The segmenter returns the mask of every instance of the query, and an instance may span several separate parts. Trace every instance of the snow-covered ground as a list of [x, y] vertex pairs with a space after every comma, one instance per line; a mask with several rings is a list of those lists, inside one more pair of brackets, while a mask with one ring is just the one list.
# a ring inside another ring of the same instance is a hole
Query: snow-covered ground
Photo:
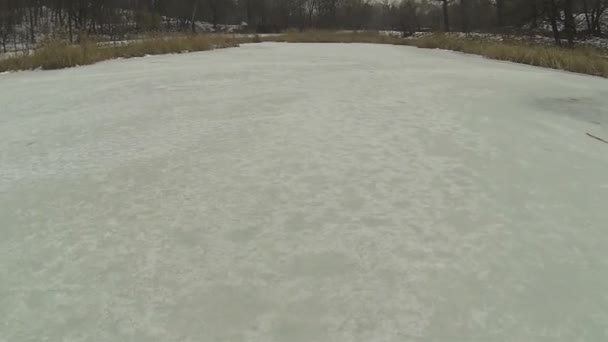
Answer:
[[217, 51], [113, 61], [62, 71], [12, 73], [0, 78], [0, 341], [581, 341], [607, 341], [608, 303], [608, 145], [585, 134], [608, 138], [608, 80], [496, 61], [449, 52], [380, 45], [261, 44]]

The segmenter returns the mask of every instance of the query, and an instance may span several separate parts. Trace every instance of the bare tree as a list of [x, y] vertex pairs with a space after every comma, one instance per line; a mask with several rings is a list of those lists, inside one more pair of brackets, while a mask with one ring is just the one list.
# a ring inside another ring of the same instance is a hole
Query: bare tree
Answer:
[[574, 41], [576, 33], [576, 26], [574, 21], [573, 8], [573, 0], [564, 0], [564, 26], [568, 43], [570, 47], [574, 46]]
[[379, 0], [114, 0], [0, 0], [0, 49], [5, 51], [12, 41], [15, 47], [19, 44], [36, 44], [50, 31], [51, 38], [78, 42], [85, 35], [89, 34], [116, 39], [132, 33], [151, 30], [186, 31], [196, 32], [198, 27], [211, 27], [211, 25], [199, 25], [200, 22], [210, 22], [217, 32], [223, 28], [223, 24], [233, 24], [248, 23], [248, 29], [260, 32], [277, 32], [288, 28], [367, 29], [380, 30], [384, 29], [399, 30], [409, 34], [421, 29], [442, 29], [448, 32], [456, 27], [464, 32], [500, 28], [537, 28], [539, 23], [549, 22], [557, 45], [561, 43], [561, 35], [568, 39], [569, 45], [574, 43], [578, 34], [575, 20], [580, 14], [584, 16], [589, 34], [600, 35], [608, 7], [608, 0]]
[[496, 1], [497, 23], [498, 27], [503, 27], [505, 24], [505, 0], [496, 0]]
[[544, 0], [545, 11], [551, 24], [552, 29], [556, 45], [561, 46], [561, 42], [560, 31], [558, 25], [558, 19], [560, 15], [558, 9], [557, 5], [555, 0]]
[[199, 5], [200, 0], [192, 0], [191, 9], [192, 7], [191, 18], [191, 30], [194, 34], [196, 31], [196, 21], [197, 13]]
[[601, 19], [603, 18], [608, 7], [608, 0], [583, 0], [582, 3], [588, 30], [592, 34], [597, 36], [601, 36], [602, 30]]
[[2, 46], [2, 51], [6, 53], [10, 35], [15, 33], [15, 27], [18, 23], [18, 16], [13, 3], [6, 2], [2, 2], [0, 5], [0, 42]]
[[460, 0], [460, 11], [461, 15], [462, 31], [466, 33], [468, 33], [469, 29], [468, 14], [468, 10], [467, 6], [468, 2], [465, 0]]
[[449, 8], [449, 5], [451, 0], [437, 0], [441, 2], [443, 19], [443, 30], [446, 32], [450, 32]]

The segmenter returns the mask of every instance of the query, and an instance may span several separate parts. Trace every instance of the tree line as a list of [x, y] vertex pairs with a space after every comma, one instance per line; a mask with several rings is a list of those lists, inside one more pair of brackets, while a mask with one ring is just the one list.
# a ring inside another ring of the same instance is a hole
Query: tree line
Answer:
[[[0, 42], [5, 51], [9, 42], [34, 44], [43, 37], [58, 37], [76, 42], [83, 34], [106, 36], [114, 40], [131, 32], [160, 31], [197, 31], [197, 22], [206, 21], [219, 31], [224, 24], [243, 25], [243, 29], [250, 32], [276, 32], [287, 29], [297, 29], [394, 30], [406, 33], [430, 30], [453, 31], [481, 31], [500, 32], [512, 30], [536, 30], [548, 23], [559, 45], [564, 37], [571, 43], [577, 34], [603, 35], [602, 19], [608, 7], [608, 0], [0, 0]], [[576, 20], [581, 20], [581, 15], [586, 25], [583, 32], [577, 32]]]
[[[450, 23], [451, 16], [456, 15], [459, 24], [455, 28], [466, 33], [473, 29], [499, 30], [512, 29], [522, 29], [532, 33], [546, 23], [550, 24], [551, 31], [556, 41], [556, 45], [561, 45], [562, 38], [566, 39], [571, 46], [577, 34], [600, 36], [604, 34], [603, 20], [608, 11], [608, 0], [496, 0], [490, 1], [468, 0], [434, 0], [442, 5], [443, 29], [449, 31], [453, 27]], [[489, 23], [471, 22], [471, 15], [489, 17]], [[449, 8], [455, 4], [458, 8], [457, 12]], [[584, 25], [577, 24], [582, 21]]]

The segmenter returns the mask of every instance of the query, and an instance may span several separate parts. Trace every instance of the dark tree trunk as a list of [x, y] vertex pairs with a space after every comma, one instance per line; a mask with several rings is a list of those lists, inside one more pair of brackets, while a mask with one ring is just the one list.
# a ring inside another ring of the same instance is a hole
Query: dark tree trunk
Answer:
[[536, 1], [531, 1], [531, 6], [530, 8], [532, 16], [532, 28], [536, 29], [537, 27], [538, 29], [538, 22], [539, 12]]
[[34, 17], [35, 15], [35, 11], [33, 7], [32, 8], [33, 4], [30, 4], [30, 7], [28, 7], [28, 12], [30, 28], [29, 32], [30, 34], [30, 40], [32, 44], [35, 44], [35, 21]]
[[247, 0], [246, 5], [246, 9], [247, 23], [249, 27], [253, 27], [250, 25], [254, 24], [252, 22], [252, 9], [251, 0]]
[[547, 14], [551, 23], [552, 29], [554, 36], [555, 41], [557, 46], [561, 46], [561, 39], [559, 30], [557, 22], [558, 18], [558, 10], [556, 5], [555, 0], [545, 0], [545, 5]]
[[69, 39], [70, 45], [73, 41], [73, 13], [71, 9], [69, 9], [68, 12], [68, 29]]
[[497, 23], [499, 27], [504, 27], [505, 23], [504, 14], [504, 1], [506, 0], [496, 0], [497, 12]]
[[449, 14], [448, 11], [448, 0], [442, 0], [443, 14], [444, 29], [446, 32], [450, 32]]
[[212, 14], [212, 22], [214, 30], [217, 31], [217, 29], [219, 21], [219, 15], [217, 5], [215, 2], [211, 2], [210, 7]]
[[467, 4], [466, 0], [460, 0], [461, 22], [462, 20], [462, 31], [466, 33], [469, 31], [468, 14]]
[[569, 46], [573, 48], [576, 32], [576, 27], [573, 14], [573, 0], [564, 0], [564, 4], [565, 26], [565, 30]]
[[594, 11], [595, 15], [594, 30], [595, 35], [600, 36], [602, 35], [602, 28], [601, 19], [603, 18], [604, 14], [608, 8], [608, 2], [607, 0], [601, 1], [603, 0], [596, 0], [595, 5]]
[[591, 19], [589, 15], [588, 4], [588, 0], [583, 0], [583, 8], [585, 16], [585, 20], [587, 25], [587, 28], [590, 33], [593, 31], [592, 23]]
[[198, 8], [198, 0], [195, 0], [193, 6], [191, 20], [191, 29], [192, 33], [196, 33], [196, 16]]

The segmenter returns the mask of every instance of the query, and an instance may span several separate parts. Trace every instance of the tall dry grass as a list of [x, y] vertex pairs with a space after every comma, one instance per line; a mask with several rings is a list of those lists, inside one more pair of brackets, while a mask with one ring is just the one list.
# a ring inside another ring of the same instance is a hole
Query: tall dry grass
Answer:
[[277, 36], [263, 37], [264, 41], [296, 43], [365, 43], [386, 44], [405, 45], [406, 43], [402, 38], [391, 36], [381, 35], [376, 32], [363, 31], [357, 32], [344, 31], [344, 32], [336, 31], [312, 30], [310, 31], [289, 31], [283, 34]]
[[289, 32], [280, 36], [264, 37], [265, 41], [300, 43], [367, 43], [401, 45], [407, 45], [430, 49], [443, 49], [484, 56], [488, 58], [524, 64], [604, 77], [608, 78], [608, 58], [599, 51], [588, 48], [563, 48], [551, 46], [537, 45], [520, 41], [508, 41], [502, 42], [450, 37], [439, 33], [416, 39], [405, 39], [397, 37], [383, 35], [373, 32], [343, 32], [321, 31], [307, 31], [303, 32]]
[[409, 45], [421, 48], [450, 50], [479, 55], [489, 58], [604, 77], [608, 77], [608, 59], [599, 51], [588, 48], [576, 48], [572, 49], [550, 46], [536, 45], [519, 41], [486, 41], [477, 39], [457, 38], [441, 34], [434, 34], [416, 39], [404, 39], [399, 37], [383, 35], [373, 32], [299, 31], [291, 31], [275, 36], [244, 36], [240, 37], [216, 35], [178, 35], [166, 37], [152, 37], [128, 44], [116, 46], [104, 46], [85, 40], [80, 45], [70, 45], [64, 42], [50, 42], [32, 53], [0, 60], [0, 72], [4, 71], [38, 69], [57, 69], [92, 64], [107, 59], [138, 57], [149, 55], [202, 51], [220, 48], [235, 47], [242, 43], [260, 42], [265, 41], [296, 43], [365, 43], [403, 45]]
[[443, 49], [479, 55], [492, 59], [500, 60], [579, 73], [586, 74], [608, 78], [608, 58], [600, 51], [586, 47], [566, 48], [534, 44], [518, 41], [507, 41], [499, 42], [470, 39], [454, 38], [439, 34], [412, 40], [413, 45], [420, 48]]
[[111, 45], [100, 45], [94, 42], [86, 40], [77, 45], [73, 45], [60, 41], [52, 41], [45, 44], [33, 52], [0, 60], [0, 72], [7, 71], [41, 69], [45, 70], [66, 68], [70, 67], [93, 64], [97, 62], [110, 59], [140, 57], [147, 55], [152, 55], [201, 51], [238, 46], [249, 39], [215, 35], [188, 35], [184, 36], [161, 37], [144, 39], [128, 44], [115, 46]]

